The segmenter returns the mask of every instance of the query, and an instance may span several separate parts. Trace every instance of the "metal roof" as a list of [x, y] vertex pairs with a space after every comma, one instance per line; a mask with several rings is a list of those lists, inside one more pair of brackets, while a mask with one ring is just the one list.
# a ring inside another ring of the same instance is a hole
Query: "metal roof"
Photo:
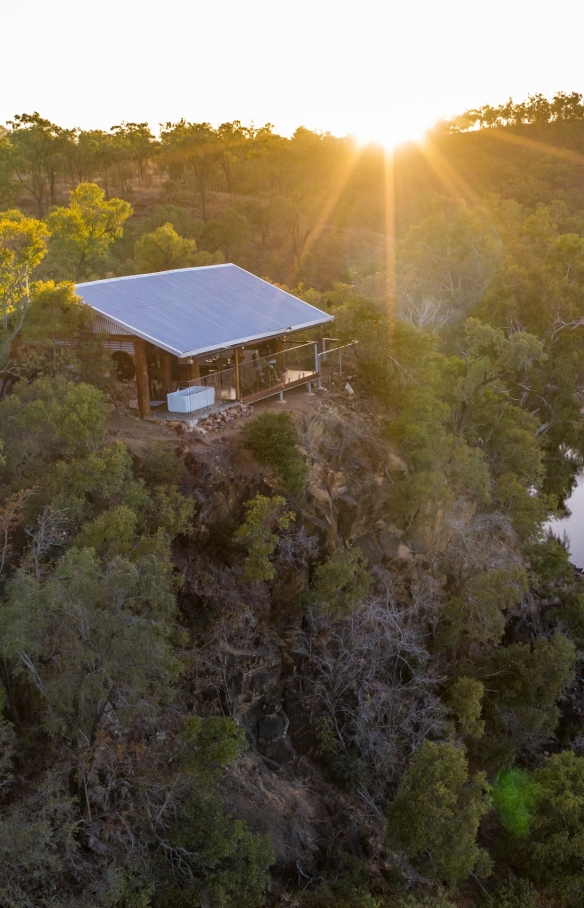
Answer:
[[120, 327], [181, 358], [204, 353], [314, 326], [333, 320], [332, 316], [232, 264], [199, 267], [108, 279], [78, 284], [76, 288], [79, 296], [99, 314]]

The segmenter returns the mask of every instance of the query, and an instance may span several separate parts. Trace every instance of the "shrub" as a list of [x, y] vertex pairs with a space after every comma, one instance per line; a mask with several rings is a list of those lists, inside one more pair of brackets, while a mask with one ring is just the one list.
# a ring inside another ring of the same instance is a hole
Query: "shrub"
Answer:
[[584, 870], [582, 864], [582, 855], [584, 851], [584, 759], [569, 751], [552, 756], [544, 766], [534, 771], [533, 780], [536, 787], [535, 804], [532, 817], [530, 834], [524, 845], [522, 857], [524, 866], [532, 880], [563, 908], [575, 908], [584, 904]]
[[465, 754], [448, 743], [435, 743], [426, 741], [416, 752], [403, 776], [400, 789], [389, 809], [388, 816], [387, 839], [390, 847], [402, 852], [426, 873], [437, 879], [453, 884], [468, 877], [475, 869], [484, 876], [489, 872], [490, 863], [486, 854], [475, 842], [480, 819], [488, 810], [487, 785], [482, 772], [470, 778]]
[[467, 677], [461, 677], [450, 688], [447, 695], [447, 700], [452, 712], [456, 717], [461, 734], [475, 738], [481, 738], [484, 732], [485, 723], [480, 718], [482, 710], [482, 700], [484, 692], [484, 685], [477, 680]]
[[308, 470], [297, 447], [298, 435], [291, 418], [288, 413], [271, 414], [266, 412], [251, 421], [245, 428], [246, 440], [255, 457], [262, 463], [275, 469], [281, 479], [284, 490], [295, 495], [300, 495], [305, 487], [308, 474]]
[[575, 653], [574, 644], [559, 632], [555, 632], [551, 640], [539, 637], [533, 648], [524, 644], [514, 644], [497, 648], [483, 660], [479, 670], [479, 678], [485, 682], [484, 713], [488, 732], [505, 739], [506, 744], [532, 751], [546, 738], [552, 735], [560, 715], [557, 703], [566, 687], [574, 679]]
[[184, 470], [184, 460], [171, 449], [166, 442], [161, 441], [155, 443], [144, 452], [140, 459], [137, 470], [138, 474], [144, 481], [148, 487], [171, 486], [179, 486]]
[[507, 770], [502, 770], [498, 775], [493, 786], [491, 794], [493, 804], [496, 809], [502, 824], [514, 837], [524, 838], [528, 834], [531, 822], [531, 816], [535, 801], [536, 790], [530, 774], [518, 768]]
[[312, 589], [308, 599], [318, 613], [328, 615], [334, 618], [340, 618], [349, 613], [367, 597], [373, 579], [367, 568], [367, 560], [359, 548], [349, 550], [338, 550], [326, 562], [316, 567]]
[[270, 580], [274, 578], [275, 571], [270, 559], [275, 550], [278, 543], [278, 536], [272, 529], [276, 527], [280, 530], [286, 530], [296, 515], [291, 512], [283, 509], [285, 501], [282, 497], [276, 496], [271, 499], [258, 494], [254, 499], [245, 503], [247, 514], [245, 522], [239, 527], [235, 535], [248, 549], [248, 556], [245, 564], [243, 576], [245, 580]]

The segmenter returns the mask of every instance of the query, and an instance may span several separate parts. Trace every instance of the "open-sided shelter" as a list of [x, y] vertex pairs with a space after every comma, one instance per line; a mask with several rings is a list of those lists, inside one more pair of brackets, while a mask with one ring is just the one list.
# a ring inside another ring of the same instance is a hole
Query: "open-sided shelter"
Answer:
[[96, 313], [95, 330], [101, 334], [116, 360], [119, 374], [136, 379], [139, 410], [142, 417], [150, 415], [151, 402], [161, 400], [167, 394], [189, 386], [214, 386], [217, 400], [252, 400], [273, 392], [283, 380], [288, 386], [305, 381], [319, 369], [310, 345], [294, 346], [293, 335], [334, 320], [332, 316], [231, 263], [114, 278], [78, 284], [77, 293]]

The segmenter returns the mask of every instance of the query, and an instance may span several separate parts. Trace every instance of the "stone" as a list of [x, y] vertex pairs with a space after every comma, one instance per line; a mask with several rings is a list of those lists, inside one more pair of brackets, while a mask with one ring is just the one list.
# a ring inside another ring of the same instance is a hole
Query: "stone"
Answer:
[[279, 714], [275, 713], [264, 717], [258, 723], [258, 730], [260, 737], [266, 741], [272, 741], [282, 736], [285, 731], [285, 724], [282, 718]]
[[354, 540], [353, 547], [361, 550], [372, 566], [380, 565], [384, 557], [384, 552], [377, 543], [374, 537], [370, 532]]
[[392, 453], [388, 453], [387, 458], [387, 467], [390, 472], [398, 472], [407, 473], [408, 469], [407, 464], [398, 456]]
[[129, 399], [127, 402], [127, 406], [132, 409], [138, 409], [138, 400], [136, 399]]
[[395, 534], [387, 529], [384, 529], [379, 532], [378, 537], [379, 545], [381, 548], [385, 557], [392, 560], [398, 558], [398, 554], [400, 547], [402, 544], [400, 538]]
[[346, 382], [345, 386], [345, 390], [351, 395], [353, 395], [355, 393], [349, 382]]
[[404, 544], [400, 543], [397, 554], [397, 560], [408, 561], [413, 561], [414, 557], [412, 552], [410, 548]]

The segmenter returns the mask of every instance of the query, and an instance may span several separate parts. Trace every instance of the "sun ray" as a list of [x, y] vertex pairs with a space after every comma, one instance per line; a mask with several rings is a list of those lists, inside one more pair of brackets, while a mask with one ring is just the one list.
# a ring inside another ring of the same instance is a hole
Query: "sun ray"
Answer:
[[481, 201], [480, 196], [460, 173], [456, 169], [430, 139], [426, 138], [419, 146], [420, 151], [433, 171], [450, 194], [458, 197], [462, 196], [465, 200], [475, 204]]
[[393, 309], [395, 304], [396, 284], [396, 215], [395, 204], [396, 200], [395, 183], [395, 150], [388, 150], [385, 154], [385, 233], [387, 298], [390, 316], [394, 314]]
[[333, 184], [330, 194], [326, 200], [316, 223], [307, 239], [302, 252], [301, 261], [305, 259], [319, 239], [345, 188], [354, 171], [357, 164], [363, 153], [363, 149], [355, 147], [350, 155], [344, 160]]
[[571, 149], [564, 148], [515, 134], [507, 132], [501, 129], [493, 129], [488, 131], [492, 138], [530, 150], [544, 152], [570, 162], [584, 165], [584, 154]]

